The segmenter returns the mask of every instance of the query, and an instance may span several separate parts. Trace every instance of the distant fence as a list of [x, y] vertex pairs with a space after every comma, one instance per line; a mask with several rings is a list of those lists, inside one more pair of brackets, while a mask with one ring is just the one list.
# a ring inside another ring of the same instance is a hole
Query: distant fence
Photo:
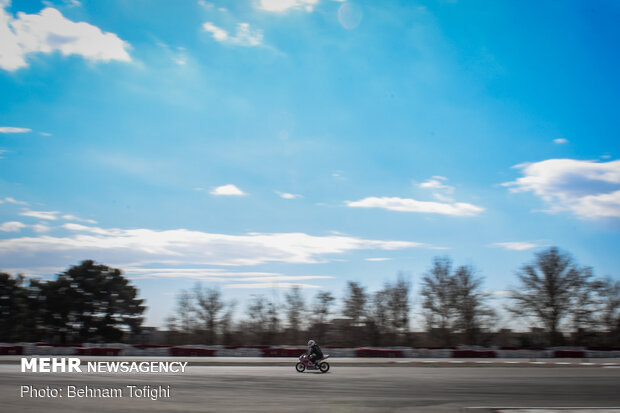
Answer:
[[[7, 344], [0, 343], [0, 355], [29, 355], [128, 356], [144, 356], [153, 357], [162, 356], [185, 357], [286, 357], [290, 358], [297, 357], [306, 351], [306, 347], [292, 346], [213, 346], [197, 345], [175, 346], [147, 345], [131, 345], [119, 343], [84, 343], [68, 345], [59, 345], [47, 343], [29, 343]], [[450, 348], [374, 347], [344, 348], [324, 346], [323, 351], [333, 357], [392, 358], [527, 358], [531, 359], [544, 358], [620, 358], [620, 347], [569, 347], [526, 349], [510, 347], [504, 348], [454, 347]]]

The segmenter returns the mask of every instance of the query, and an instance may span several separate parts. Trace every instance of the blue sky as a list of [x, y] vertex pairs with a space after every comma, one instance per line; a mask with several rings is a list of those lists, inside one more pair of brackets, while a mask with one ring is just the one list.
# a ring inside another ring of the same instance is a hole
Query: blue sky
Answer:
[[160, 326], [174, 305], [174, 293], [199, 281], [241, 302], [252, 294], [280, 295], [292, 284], [301, 285], [309, 299], [320, 287], [340, 295], [347, 280], [357, 280], [375, 291], [402, 270], [418, 290], [420, 277], [436, 255], [450, 255], [457, 264], [475, 265], [487, 291], [500, 294], [515, 284], [514, 271], [541, 249], [554, 244], [572, 253], [581, 264], [594, 266], [596, 274], [619, 278], [620, 182], [618, 94], [619, 41], [618, 2], [429, 2], [300, 0], [196, 1], [0, 1], [0, 268], [6, 272], [49, 277], [86, 258], [124, 269], [148, 301], [147, 323]]

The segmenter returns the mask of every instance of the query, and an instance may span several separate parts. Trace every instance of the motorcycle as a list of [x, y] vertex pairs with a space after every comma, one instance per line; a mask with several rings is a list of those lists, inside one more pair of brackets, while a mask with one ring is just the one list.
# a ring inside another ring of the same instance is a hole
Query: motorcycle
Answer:
[[329, 363], [325, 362], [326, 359], [329, 358], [329, 355], [326, 355], [315, 363], [311, 362], [307, 354], [302, 354], [299, 358], [299, 362], [295, 366], [296, 370], [301, 373], [306, 370], [318, 370], [322, 373], [326, 373], [330, 367]]

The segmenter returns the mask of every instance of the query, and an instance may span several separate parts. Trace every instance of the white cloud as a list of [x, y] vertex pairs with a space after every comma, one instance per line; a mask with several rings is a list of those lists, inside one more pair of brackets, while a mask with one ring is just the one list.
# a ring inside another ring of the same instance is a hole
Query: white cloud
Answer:
[[302, 198], [302, 195], [289, 193], [282, 192], [276, 191], [276, 192], [281, 198], [286, 199], [295, 199]]
[[256, 4], [257, 8], [270, 12], [280, 13], [295, 9], [303, 9], [308, 12], [312, 12], [317, 4], [318, 4], [318, 0], [259, 0]]
[[213, 23], [209, 22], [205, 22], [203, 25], [204, 30], [211, 33], [213, 37], [216, 41], [221, 41], [219, 42], [225, 41], [228, 39], [228, 35], [227, 31], [216, 26]]
[[389, 197], [368, 197], [358, 201], [346, 201], [348, 207], [369, 208], [378, 208], [403, 212], [432, 213], [457, 216], [469, 216], [476, 215], [484, 211], [483, 207], [477, 206], [472, 204], [460, 202], [452, 203], [446, 203], [422, 201], [407, 198]]
[[260, 283], [236, 284], [227, 284], [222, 287], [232, 289], [278, 289], [276, 288], [285, 289], [290, 289], [295, 287], [303, 289], [312, 289], [321, 288], [320, 286], [309, 284], [302, 283], [270, 282]]
[[67, 223], [62, 225], [62, 228], [72, 231], [85, 232], [89, 232], [101, 235], [105, 235], [109, 234], [108, 230], [96, 227], [87, 226], [79, 224], [71, 223]]
[[374, 262], [379, 262], [392, 260], [391, 258], [381, 257], [371, 257], [370, 258], [366, 258], [363, 260], [367, 261]]
[[[73, 7], [78, 7], [82, 6], [81, 2], [77, 0], [64, 0], [61, 2], [65, 3], [63, 5], [70, 8]], [[54, 3], [52, 1], [44, 0], [41, 3], [49, 7], [54, 7]]]
[[80, 218], [76, 216], [68, 214], [64, 214], [66, 215], [62, 215], [62, 217], [64, 220], [81, 222], [92, 224], [97, 224], [97, 221], [90, 219], [86, 219]]
[[543, 161], [519, 165], [515, 167], [521, 170], [524, 176], [512, 182], [508, 182], [501, 185], [509, 187], [512, 192], [520, 192], [531, 191], [544, 200], [551, 208], [546, 212], [555, 212], [568, 210], [583, 218], [620, 217], [620, 160], [606, 162], [588, 161], [583, 161], [571, 159], [551, 159]]
[[85, 22], [74, 22], [64, 17], [57, 9], [49, 7], [43, 9], [37, 14], [27, 14], [19, 11], [16, 18], [12, 17], [3, 6], [0, 10], [0, 57], [0, 68], [8, 71], [12, 71], [29, 66], [26, 59], [29, 54], [60, 52], [63, 56], [78, 55], [92, 61], [99, 61], [108, 62], [113, 60], [129, 62], [131, 58], [128, 52], [129, 44], [121, 39], [114, 33], [104, 32], [97, 27]]
[[30, 211], [24, 211], [19, 213], [19, 215], [24, 216], [31, 217], [39, 219], [48, 220], [56, 220], [59, 213], [58, 211], [32, 211], [28, 210]]
[[107, 229], [71, 223], [66, 223], [62, 228], [76, 233], [66, 236], [46, 236], [0, 239], [0, 259], [16, 262], [4, 264], [20, 266], [25, 262], [45, 260], [41, 265], [59, 265], [58, 260], [76, 262], [88, 256], [111, 265], [128, 265], [132, 263], [164, 263], [168, 265], [258, 265], [271, 262], [306, 264], [325, 262], [334, 256], [360, 250], [394, 250], [419, 247], [433, 247], [419, 242], [370, 240], [347, 236], [315, 236], [303, 233], [251, 233], [243, 235], [230, 235], [187, 230], [183, 229], [160, 231], [145, 229]]
[[217, 26], [211, 22], [207, 22], [203, 24], [203, 29], [211, 34], [214, 39], [219, 42], [225, 42], [242, 46], [258, 46], [262, 44], [263, 36], [262, 30], [258, 29], [252, 29], [248, 23], [238, 23], [235, 36], [231, 36], [227, 31]]
[[247, 195], [243, 191], [236, 186], [232, 184], [225, 185], [213, 188], [210, 192], [210, 194], [218, 196], [240, 196]]
[[447, 178], [442, 176], [433, 176], [433, 177], [423, 182], [418, 185], [420, 188], [433, 190], [432, 191], [433, 196], [440, 201], [445, 202], [454, 202], [452, 195], [455, 189], [454, 187], [446, 184]]
[[491, 246], [505, 248], [503, 249], [520, 251], [527, 250], [534, 248], [539, 247], [539, 245], [535, 243], [529, 242], [498, 242], [491, 244]]
[[20, 222], [14, 221], [9, 221], [11, 222], [6, 222], [0, 225], [0, 231], [7, 232], [19, 232], [21, 229], [26, 227], [27, 225], [24, 224]]
[[43, 136], [50, 137], [48, 136], [52, 136], [52, 134], [47, 132], [40, 132], [39, 134]]
[[214, 4], [209, 2], [207, 2], [203, 0], [198, 0], [198, 5], [205, 8], [210, 9], [214, 7]]
[[568, 143], [568, 140], [564, 138], [556, 138], [558, 139], [554, 139], [553, 142], [557, 144], [563, 144]]
[[[132, 279], [154, 279], [161, 278], [190, 279], [207, 282], [218, 283], [229, 283], [224, 288], [264, 288], [262, 287], [247, 287], [247, 284], [239, 284], [250, 282], [254, 285], [259, 284], [266, 284], [273, 285], [280, 288], [285, 288], [293, 282], [306, 281], [315, 281], [335, 278], [333, 276], [325, 275], [288, 275], [279, 273], [263, 272], [232, 271], [227, 269], [215, 268], [161, 268], [127, 267], [123, 269], [127, 276]], [[321, 287], [316, 285], [306, 284], [312, 288]]]
[[419, 184], [419, 187], [423, 188], [438, 189], [446, 189], [452, 191], [454, 190], [454, 188], [445, 184], [444, 182], [447, 181], [447, 178], [442, 176], [433, 176], [433, 177]]
[[[3, 126], [5, 127], [0, 127], [0, 133], [24, 133], [31, 132], [31, 129], [27, 128], [15, 127], [11, 127]], [[2, 51], [2, 47], [0, 42], [0, 67], [2, 67], [2, 58], [3, 60]], [[0, 34], [2, 30], [0, 26]]]
[[34, 231], [38, 233], [40, 233], [47, 232], [51, 230], [51, 227], [48, 226], [43, 224], [36, 224], [31, 226]]
[[261, 44], [263, 39], [263, 34], [262, 30], [258, 29], [251, 29], [249, 23], [239, 23], [237, 27], [237, 33], [235, 37], [230, 40], [234, 43], [243, 46], [257, 46]]
[[[9, 203], [19, 205], [28, 205], [28, 203], [24, 201], [20, 201], [15, 199], [11, 197], [5, 197], [3, 201]], [[0, 202], [2, 202], [1, 200]]]

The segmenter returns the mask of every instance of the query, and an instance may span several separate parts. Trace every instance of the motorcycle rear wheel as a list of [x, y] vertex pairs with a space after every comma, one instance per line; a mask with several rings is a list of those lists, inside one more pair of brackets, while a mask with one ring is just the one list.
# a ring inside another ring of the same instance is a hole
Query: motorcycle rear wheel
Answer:
[[322, 362], [319, 366], [319, 368], [322, 373], [327, 373], [325, 372], [329, 371], [330, 365], [326, 362]]
[[304, 364], [300, 362], [298, 362], [295, 367], [297, 372], [301, 372], [300, 373], [304, 372], [306, 368]]

